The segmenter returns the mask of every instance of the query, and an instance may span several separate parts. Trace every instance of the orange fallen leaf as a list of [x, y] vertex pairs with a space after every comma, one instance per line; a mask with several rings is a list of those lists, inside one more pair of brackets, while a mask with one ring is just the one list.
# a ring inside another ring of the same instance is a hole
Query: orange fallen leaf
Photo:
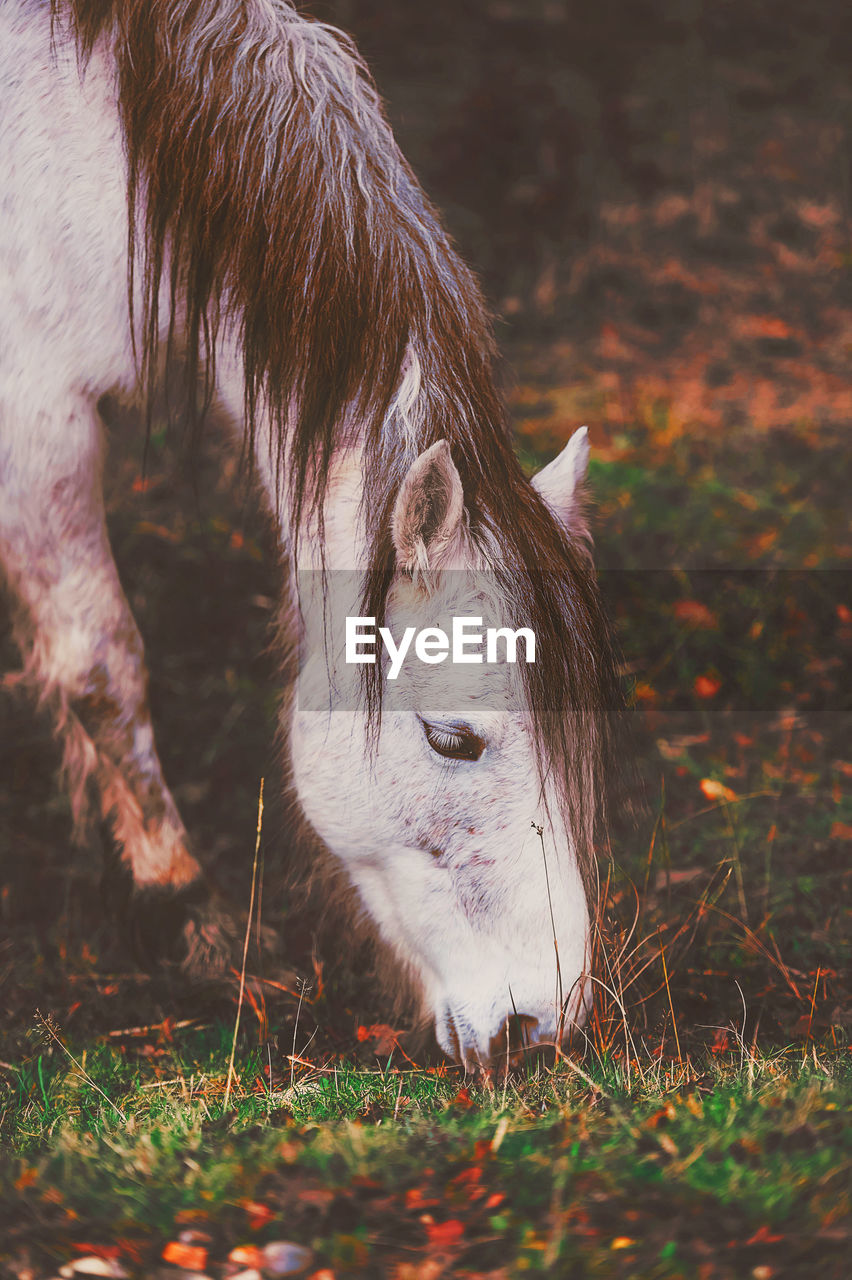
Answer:
[[244, 1267], [260, 1270], [265, 1264], [266, 1260], [263, 1251], [254, 1245], [238, 1246], [231, 1250], [228, 1256], [228, 1261], [239, 1264]]
[[375, 1024], [368, 1026], [360, 1025], [357, 1029], [357, 1038], [361, 1044], [371, 1040], [375, 1042], [375, 1052], [381, 1055], [392, 1052], [398, 1045], [400, 1033], [387, 1024]]
[[327, 1188], [312, 1188], [303, 1190], [298, 1193], [298, 1199], [304, 1204], [321, 1209], [326, 1209], [333, 1203], [336, 1197], [336, 1193], [332, 1190]]
[[712, 699], [719, 691], [721, 687], [721, 681], [717, 676], [710, 674], [706, 674], [696, 677], [693, 687], [697, 696], [703, 699]]
[[716, 616], [706, 605], [696, 600], [682, 600], [675, 603], [673, 611], [675, 616], [678, 620], [696, 628], [709, 629], [718, 629], [718, 620]]
[[414, 1187], [406, 1190], [405, 1195], [405, 1199], [406, 1207], [413, 1210], [415, 1209], [430, 1208], [439, 1205], [440, 1201], [432, 1196], [425, 1196], [420, 1188]]
[[393, 1280], [438, 1280], [446, 1274], [446, 1270], [442, 1261], [434, 1258], [428, 1258], [421, 1262], [415, 1263], [400, 1262], [393, 1272]]
[[763, 1225], [744, 1243], [747, 1245], [753, 1245], [763, 1243], [777, 1243], [784, 1239], [783, 1235], [779, 1235], [771, 1232], [767, 1226]]
[[426, 1224], [426, 1228], [429, 1244], [432, 1248], [439, 1249], [451, 1248], [459, 1242], [464, 1234], [464, 1225], [459, 1219], [450, 1219], [444, 1222]]
[[700, 784], [701, 790], [705, 797], [711, 800], [725, 801], [731, 803], [737, 800], [736, 793], [721, 783], [712, 779], [706, 778], [701, 780]]
[[742, 332], [749, 336], [783, 339], [790, 337], [793, 331], [787, 323], [779, 317], [768, 315], [746, 315], [741, 318], [739, 325]]
[[769, 529], [752, 538], [745, 544], [745, 548], [750, 558], [755, 559], [760, 557], [772, 547], [779, 537], [779, 529]]
[[172, 1241], [167, 1244], [163, 1250], [162, 1255], [163, 1260], [174, 1265], [186, 1270], [202, 1271], [206, 1265], [208, 1256], [208, 1250], [201, 1246], [188, 1245], [177, 1241]]
[[852, 824], [845, 823], [835, 820], [830, 831], [830, 838], [842, 840], [852, 840]]
[[179, 543], [181, 539], [181, 535], [166, 526], [149, 521], [145, 520], [136, 523], [134, 531], [137, 534], [143, 534], [153, 536], [163, 541], [173, 544]]
[[260, 1230], [270, 1222], [275, 1216], [273, 1211], [266, 1205], [262, 1203], [246, 1200], [241, 1202], [241, 1206], [249, 1216], [249, 1225], [251, 1230]]
[[660, 1108], [650, 1115], [644, 1123], [646, 1128], [656, 1129], [662, 1124], [667, 1122], [674, 1117], [676, 1113], [674, 1108], [671, 1103], [667, 1103], [664, 1107]]

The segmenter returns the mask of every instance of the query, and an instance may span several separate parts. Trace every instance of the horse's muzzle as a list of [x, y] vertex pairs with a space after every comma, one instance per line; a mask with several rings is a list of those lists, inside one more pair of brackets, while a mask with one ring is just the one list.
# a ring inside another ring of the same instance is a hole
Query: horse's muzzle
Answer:
[[489, 1039], [487, 1050], [472, 1034], [464, 1035], [454, 1018], [450, 1017], [448, 1027], [453, 1057], [470, 1072], [500, 1075], [524, 1067], [532, 1062], [552, 1058], [555, 1052], [554, 1037], [541, 1032], [539, 1019], [529, 1015], [513, 1013], [507, 1017], [500, 1030]]
[[539, 1034], [539, 1019], [522, 1014], [509, 1016], [500, 1031], [491, 1038], [489, 1045], [489, 1066], [493, 1071], [501, 1072], [522, 1067], [534, 1059], [553, 1050], [553, 1040], [542, 1039]]

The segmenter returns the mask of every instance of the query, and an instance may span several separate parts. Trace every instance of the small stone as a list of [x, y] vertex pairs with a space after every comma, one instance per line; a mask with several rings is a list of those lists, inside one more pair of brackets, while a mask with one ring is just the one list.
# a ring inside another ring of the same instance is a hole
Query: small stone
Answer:
[[111, 1277], [115, 1280], [128, 1280], [128, 1274], [122, 1266], [115, 1260], [93, 1255], [74, 1260], [60, 1268], [60, 1276], [68, 1280], [75, 1277]]
[[313, 1265], [314, 1256], [311, 1250], [299, 1245], [288, 1242], [271, 1242], [264, 1247], [263, 1252], [264, 1257], [263, 1270], [273, 1276], [298, 1276], [306, 1274]]
[[178, 1242], [184, 1245], [208, 1246], [212, 1244], [212, 1236], [208, 1233], [204, 1231], [196, 1229], [186, 1229], [181, 1231], [178, 1237]]

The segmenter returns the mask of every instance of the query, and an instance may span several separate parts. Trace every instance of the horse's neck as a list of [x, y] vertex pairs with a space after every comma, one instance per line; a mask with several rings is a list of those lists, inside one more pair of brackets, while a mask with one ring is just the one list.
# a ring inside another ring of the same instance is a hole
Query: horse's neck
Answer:
[[359, 445], [337, 449], [331, 463], [323, 510], [322, 528], [318, 520], [305, 520], [296, 548], [297, 568], [301, 570], [345, 571], [351, 574], [366, 567], [366, 545], [362, 505], [363, 483], [363, 451]]
[[[365, 567], [365, 541], [361, 500], [363, 490], [362, 449], [357, 444], [338, 449], [331, 462], [325, 498], [322, 522], [306, 517], [296, 538], [291, 524], [286, 451], [283, 459], [266, 414], [258, 412], [254, 444], [254, 459], [256, 470], [277, 528], [280, 548], [294, 571], [327, 570], [354, 571]], [[243, 430], [244, 388], [243, 368], [237, 343], [225, 336], [217, 347], [217, 381], [219, 396], [234, 431], [241, 439]]]

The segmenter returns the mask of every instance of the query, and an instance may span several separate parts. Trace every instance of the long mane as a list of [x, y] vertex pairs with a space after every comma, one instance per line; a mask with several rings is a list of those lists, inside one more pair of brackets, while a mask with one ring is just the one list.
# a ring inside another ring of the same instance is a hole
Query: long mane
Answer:
[[[142, 286], [142, 309], [134, 324], [142, 376], [151, 385], [158, 358], [161, 287], [169, 288], [169, 350], [180, 342], [192, 388], [200, 375], [212, 386], [217, 335], [225, 324], [237, 336], [244, 360], [246, 429], [253, 444], [259, 414], [267, 416], [286, 476], [291, 528], [298, 528], [306, 510], [321, 510], [331, 456], [356, 425], [364, 434], [368, 462], [363, 501], [370, 547], [364, 611], [382, 619], [393, 562], [389, 517], [400, 480], [417, 454], [443, 436], [462, 477], [473, 538], [487, 549], [510, 615], [537, 634], [537, 662], [521, 668], [544, 769], [556, 781], [588, 884], [610, 761], [610, 719], [618, 698], [611, 644], [595, 583], [580, 548], [572, 545], [523, 475], [512, 446], [504, 405], [494, 386], [492, 324], [478, 286], [397, 147], [369, 73], [347, 36], [301, 15], [285, 0], [52, 0], [56, 22], [70, 21], [83, 60], [101, 38], [111, 44], [117, 67], [118, 99], [128, 164], [129, 271]], [[381, 712], [379, 667], [367, 699], [373, 716]]]

